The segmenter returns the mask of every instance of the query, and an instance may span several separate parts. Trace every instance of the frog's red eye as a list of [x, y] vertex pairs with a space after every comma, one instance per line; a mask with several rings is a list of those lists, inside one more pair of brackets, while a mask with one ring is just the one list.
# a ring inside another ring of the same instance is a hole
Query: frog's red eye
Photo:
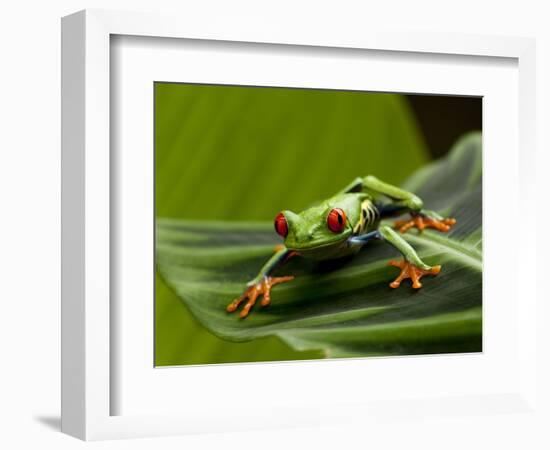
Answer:
[[333, 208], [329, 213], [327, 217], [327, 225], [330, 230], [335, 233], [340, 233], [344, 229], [346, 222], [346, 217], [345, 213], [342, 209], [338, 208]]
[[287, 236], [288, 232], [288, 225], [287, 221], [285, 217], [282, 213], [279, 213], [275, 218], [274, 224], [275, 228], [275, 230], [278, 234], [284, 238]]

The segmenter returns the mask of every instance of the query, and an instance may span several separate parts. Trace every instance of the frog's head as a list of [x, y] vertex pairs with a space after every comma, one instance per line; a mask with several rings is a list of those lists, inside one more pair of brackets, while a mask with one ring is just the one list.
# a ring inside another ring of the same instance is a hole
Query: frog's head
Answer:
[[356, 223], [360, 208], [359, 203], [350, 198], [339, 198], [339, 199], [325, 202], [317, 206], [309, 208], [298, 214], [286, 210], [277, 215], [274, 223], [276, 232], [283, 238], [285, 245], [289, 250], [293, 250], [305, 255], [309, 253], [314, 254], [320, 251], [327, 251], [341, 246], [353, 232], [353, 224]]

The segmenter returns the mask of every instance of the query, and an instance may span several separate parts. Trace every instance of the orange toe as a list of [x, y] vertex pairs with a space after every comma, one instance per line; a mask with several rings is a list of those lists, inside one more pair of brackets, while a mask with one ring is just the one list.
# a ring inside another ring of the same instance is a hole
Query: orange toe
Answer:
[[420, 214], [415, 214], [411, 219], [407, 220], [401, 220], [395, 221], [394, 226], [399, 232], [404, 233], [411, 228], [416, 228], [420, 231], [422, 231], [426, 228], [432, 228], [442, 232], [448, 232], [452, 226], [456, 224], [456, 219], [452, 218], [448, 218], [440, 220], [431, 218]]
[[413, 289], [418, 289], [422, 287], [420, 280], [424, 275], [437, 275], [441, 270], [441, 265], [434, 266], [430, 269], [422, 269], [405, 260], [400, 261], [392, 260], [388, 264], [397, 267], [402, 270], [395, 280], [390, 283], [389, 286], [394, 289], [400, 286], [401, 282], [405, 279], [411, 279]]
[[295, 278], [293, 276], [271, 277], [265, 276], [262, 281], [247, 288], [243, 294], [238, 298], [229, 303], [226, 308], [226, 311], [230, 313], [235, 312], [238, 308], [240, 304], [247, 300], [239, 315], [242, 319], [249, 315], [250, 311], [255, 304], [258, 298], [263, 295], [261, 303], [262, 306], [266, 306], [270, 304], [271, 300], [271, 288], [277, 284], [289, 281]]

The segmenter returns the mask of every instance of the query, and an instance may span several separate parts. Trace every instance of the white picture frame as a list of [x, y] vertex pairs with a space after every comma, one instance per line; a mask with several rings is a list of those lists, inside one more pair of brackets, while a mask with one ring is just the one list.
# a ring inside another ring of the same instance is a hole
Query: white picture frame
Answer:
[[[115, 399], [119, 390], [124, 390], [124, 378], [113, 378], [113, 370], [124, 347], [113, 351], [113, 340], [118, 332], [111, 316], [112, 279], [111, 272], [112, 235], [111, 186], [118, 181], [110, 166], [112, 136], [110, 126], [112, 36], [135, 36], [252, 44], [272, 44], [297, 46], [307, 53], [309, 49], [329, 48], [334, 52], [356, 49], [407, 54], [411, 60], [439, 55], [510, 59], [517, 65], [518, 96], [513, 113], [519, 144], [509, 143], [510, 153], [505, 152], [501, 170], [513, 169], [513, 158], [519, 157], [519, 177], [512, 177], [509, 187], [514, 208], [518, 206], [516, 199], [522, 198], [524, 220], [535, 222], [536, 207], [530, 175], [534, 169], [535, 77], [535, 48], [533, 39], [445, 34], [409, 34], [374, 30], [333, 34], [323, 31], [317, 34], [298, 29], [279, 29], [276, 24], [253, 22], [237, 28], [225, 22], [198, 23], [188, 18], [158, 14], [94, 11], [80, 12], [64, 18], [62, 24], [62, 124], [62, 211], [62, 431], [87, 440], [265, 428], [269, 402], [262, 409], [252, 401], [237, 411], [219, 402], [216, 413], [200, 410], [197, 399], [181, 411], [157, 409], [148, 400], [143, 408], [118, 410]], [[403, 415], [468, 416], [478, 414], [497, 414], [505, 409], [519, 414], [538, 414], [536, 380], [536, 324], [535, 286], [520, 301], [512, 304], [517, 310], [513, 331], [519, 365], [505, 385], [499, 386], [495, 379], [495, 392], [480, 391], [459, 397], [458, 391], [446, 396], [423, 391], [418, 399], [401, 392], [394, 398], [359, 398], [356, 402], [331, 400], [329, 410], [305, 397], [301, 406], [284, 401], [271, 406], [275, 414], [269, 425], [276, 427], [355, 421], [402, 420]], [[521, 245], [513, 249], [521, 260], [536, 261], [535, 236], [523, 236]], [[272, 364], [249, 365], [245, 368], [258, 374], [277, 371], [283, 380], [293, 363], [284, 369]], [[361, 371], [362, 362], [357, 360], [330, 365], [331, 376], [338, 376], [340, 371]], [[406, 364], [420, 376], [424, 368], [402, 359], [388, 364], [401, 372]], [[518, 265], [512, 269], [517, 283], [528, 278], [527, 269]], [[313, 378], [319, 365], [311, 363], [299, 368]], [[177, 377], [194, 376], [179, 372]], [[401, 406], [395, 413], [396, 401]], [[350, 384], [359, 382], [350, 377]], [[243, 368], [226, 368], [235, 371]]]

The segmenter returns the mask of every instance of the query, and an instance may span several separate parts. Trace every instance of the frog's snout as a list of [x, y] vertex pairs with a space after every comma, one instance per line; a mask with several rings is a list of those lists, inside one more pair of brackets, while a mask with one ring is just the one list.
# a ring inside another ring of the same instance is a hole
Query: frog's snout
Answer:
[[311, 242], [314, 238], [314, 231], [312, 230], [306, 230], [308, 231], [304, 231], [301, 233], [296, 233], [296, 241], [302, 243], [306, 243]]
[[292, 246], [296, 246], [301, 247], [310, 245], [315, 239], [315, 229], [294, 229], [292, 235], [290, 236], [290, 240], [289, 244]]
[[318, 232], [319, 227], [316, 224], [305, 231], [302, 236], [303, 241], [308, 242], [314, 240]]

